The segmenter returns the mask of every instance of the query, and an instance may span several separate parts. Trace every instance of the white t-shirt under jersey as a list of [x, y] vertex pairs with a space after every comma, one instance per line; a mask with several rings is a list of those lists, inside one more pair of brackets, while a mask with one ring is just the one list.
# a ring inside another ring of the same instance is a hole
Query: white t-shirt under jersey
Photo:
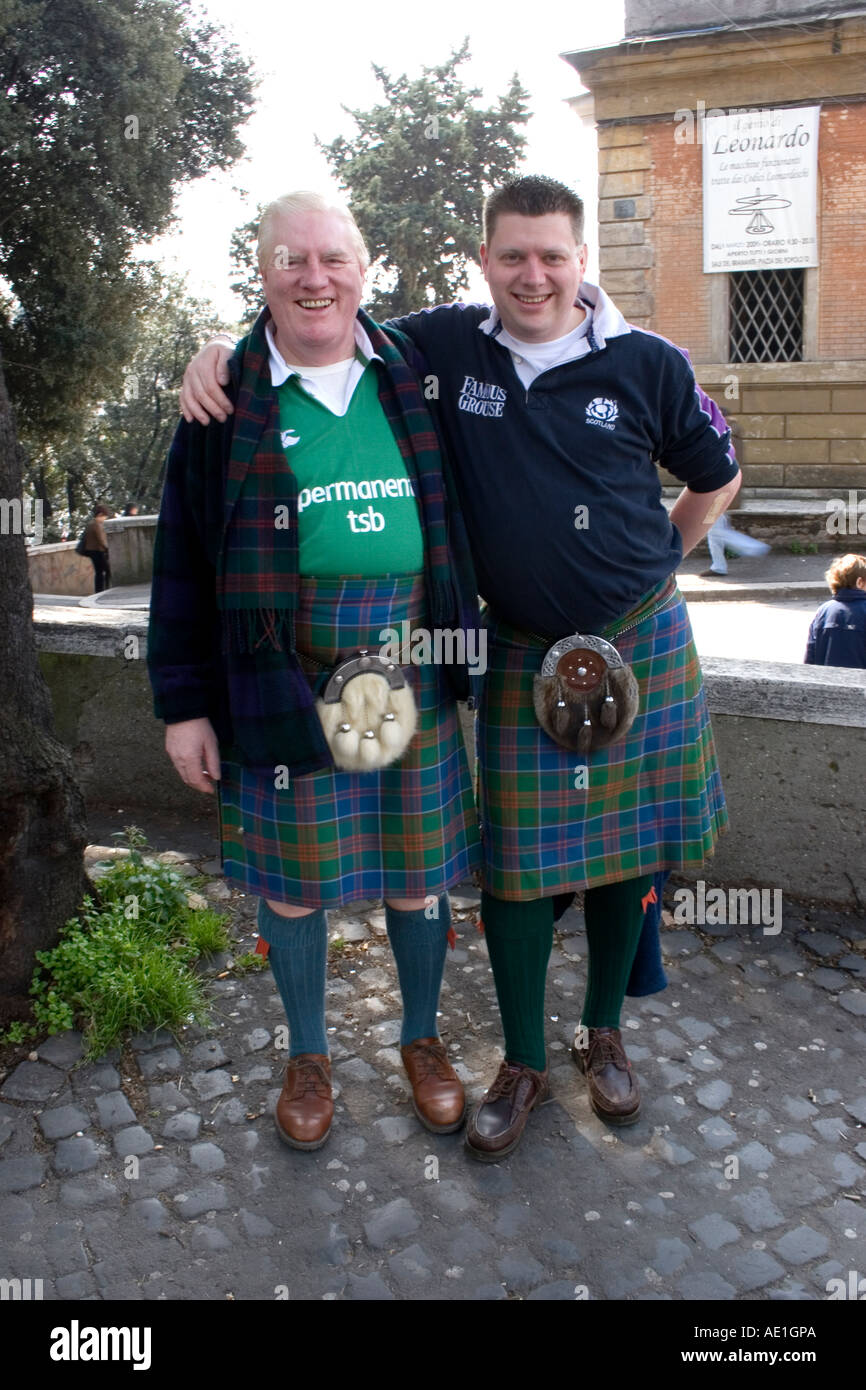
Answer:
[[587, 335], [592, 319], [592, 310], [590, 306], [582, 304], [585, 310], [585, 316], [581, 323], [567, 335], [547, 342], [529, 343], [517, 339], [502, 327], [495, 339], [510, 350], [517, 375], [527, 390], [537, 376], [553, 367], [583, 355], [590, 350]]
[[304, 389], [337, 417], [344, 416], [348, 410], [354, 391], [364, 372], [367, 361], [374, 359], [381, 360], [374, 351], [368, 335], [356, 319], [354, 327], [356, 345], [365, 360], [361, 361], [358, 355], [335, 363], [316, 367], [287, 363], [276, 346], [270, 320], [265, 326], [265, 334], [268, 345], [272, 386], [279, 387], [292, 375], [297, 375]]

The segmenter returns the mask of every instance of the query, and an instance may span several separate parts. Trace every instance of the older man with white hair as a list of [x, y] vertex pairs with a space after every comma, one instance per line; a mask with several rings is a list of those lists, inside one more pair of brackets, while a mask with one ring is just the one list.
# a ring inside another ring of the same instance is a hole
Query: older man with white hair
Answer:
[[368, 256], [352, 216], [319, 195], [299, 192], [277, 200], [264, 211], [259, 236], [259, 262], [266, 306], [228, 364], [233, 415], [225, 423], [180, 423], [170, 451], [156, 543], [148, 659], [157, 716], [167, 721], [166, 749], [185, 783], [206, 793], [218, 786], [225, 876], [259, 898], [259, 927], [290, 1022], [290, 1058], [275, 1117], [279, 1136], [296, 1149], [316, 1149], [327, 1140], [333, 1113], [325, 1008], [327, 909], [358, 899], [383, 898], [403, 999], [402, 1051], [419, 1119], [432, 1132], [449, 1133], [463, 1124], [466, 1097], [437, 1034], [436, 1015], [449, 931], [448, 888], [467, 879], [478, 864], [477, 818], [455, 700], [469, 696], [467, 666], [400, 665], [377, 655], [382, 628], [464, 629], [477, 623], [476, 589], [460, 515], [446, 486], [436, 436], [420, 385], [401, 354], [409, 345], [358, 311]]

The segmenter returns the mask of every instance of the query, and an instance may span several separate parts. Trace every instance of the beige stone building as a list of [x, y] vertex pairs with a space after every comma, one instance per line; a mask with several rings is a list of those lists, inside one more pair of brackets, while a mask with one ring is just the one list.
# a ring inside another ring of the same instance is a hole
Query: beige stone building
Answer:
[[[802, 0], [727, 0], [726, 6], [682, 0], [626, 0], [626, 38], [615, 46], [564, 54], [591, 93], [573, 100], [579, 118], [596, 124], [599, 150], [600, 281], [632, 322], [660, 333], [690, 350], [700, 381], [742, 430], [741, 460], [747, 489], [782, 489], [826, 497], [866, 483], [866, 5]], [[709, 112], [819, 106], [817, 163], [817, 266], [705, 273], [702, 188], [703, 122]]]

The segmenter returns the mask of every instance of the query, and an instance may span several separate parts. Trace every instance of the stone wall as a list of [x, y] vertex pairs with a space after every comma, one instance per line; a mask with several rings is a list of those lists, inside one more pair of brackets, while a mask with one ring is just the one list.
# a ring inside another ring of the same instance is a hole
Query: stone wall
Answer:
[[90, 559], [75, 553], [75, 542], [63, 542], [34, 547], [28, 550], [28, 571], [33, 592], [69, 596], [84, 596], [94, 592], [94, 569]]
[[[111, 567], [112, 585], [116, 587], [151, 582], [157, 519], [156, 515], [109, 519], [105, 524]], [[94, 570], [90, 559], [75, 554], [75, 541], [33, 547], [27, 554], [31, 586], [34, 593], [83, 596], [93, 593]]]
[[165, 726], [154, 717], [151, 692], [144, 661], [71, 652], [59, 653], [42, 650], [39, 663], [51, 693], [58, 736], [72, 752], [77, 778], [89, 804], [127, 811], [142, 817], [150, 810], [167, 809], [179, 813], [200, 814], [206, 797], [184, 785], [164, 751]]
[[[738, 421], [742, 434], [738, 455], [746, 487], [820, 490], [828, 496], [847, 498], [848, 489], [866, 489], [866, 391], [863, 363], [697, 364], [695, 373], [706, 392], [716, 400], [729, 422]], [[663, 472], [665, 483], [677, 481]]]
[[600, 126], [598, 132], [599, 158], [599, 198], [598, 209], [600, 282], [629, 321], [640, 327], [649, 327], [653, 315], [652, 270], [655, 259], [653, 209], [649, 188], [651, 176], [651, 156], [643, 124], [624, 123]]

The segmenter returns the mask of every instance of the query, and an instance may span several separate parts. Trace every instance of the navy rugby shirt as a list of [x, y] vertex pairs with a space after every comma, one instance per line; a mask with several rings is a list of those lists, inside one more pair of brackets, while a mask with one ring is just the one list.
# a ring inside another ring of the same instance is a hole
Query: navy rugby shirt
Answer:
[[737, 463], [728, 455], [729, 435], [715, 428], [699, 401], [693, 372], [683, 353], [665, 340], [639, 330], [628, 331], [617, 310], [602, 296], [609, 310], [601, 320], [615, 330], [598, 345], [595, 315], [587, 355], [543, 372], [527, 390], [519, 380], [509, 350], [478, 327], [492, 312], [484, 305], [448, 305], [390, 321], [413, 340], [438, 382], [437, 416], [449, 449], [470, 539], [481, 594], [501, 617], [521, 628], [554, 639], [576, 630], [596, 632], [634, 607], [643, 596], [676, 569], [682, 557], [681, 537], [663, 507], [656, 460], [695, 492], [713, 492], [737, 476]]

